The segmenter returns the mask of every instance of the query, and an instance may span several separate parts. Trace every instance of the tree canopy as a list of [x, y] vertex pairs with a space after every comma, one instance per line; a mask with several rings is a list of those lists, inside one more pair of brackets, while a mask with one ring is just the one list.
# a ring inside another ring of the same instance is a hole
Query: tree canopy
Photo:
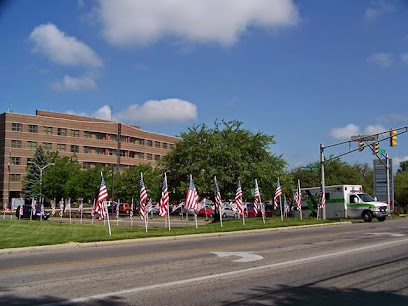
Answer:
[[222, 196], [224, 200], [232, 199], [235, 195], [237, 183], [240, 179], [244, 194], [244, 199], [252, 200], [251, 189], [253, 190], [256, 178], [265, 198], [270, 198], [274, 192], [277, 177], [283, 174], [286, 163], [281, 156], [270, 153], [270, 146], [275, 144], [274, 137], [260, 132], [255, 133], [242, 127], [242, 122], [236, 121], [216, 121], [213, 127], [209, 127], [204, 124], [191, 127], [180, 135], [182, 141], [178, 142], [173, 150], [168, 153], [161, 161], [162, 170], [167, 172], [169, 185], [175, 192], [177, 197], [181, 199], [185, 196], [191, 173], [196, 187], [200, 196], [212, 197], [214, 192], [214, 175], [220, 187]]

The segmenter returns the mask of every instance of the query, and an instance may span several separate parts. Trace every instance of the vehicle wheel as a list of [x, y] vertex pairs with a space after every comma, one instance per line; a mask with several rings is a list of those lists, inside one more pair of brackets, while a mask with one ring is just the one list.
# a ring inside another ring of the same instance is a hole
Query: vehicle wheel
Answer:
[[369, 211], [365, 211], [364, 213], [363, 211], [362, 217], [365, 223], [366, 222], [371, 222], [373, 217], [371, 212]]
[[386, 217], [387, 216], [381, 216], [383, 217], [379, 217], [376, 219], [380, 222], [381, 222], [385, 221]]

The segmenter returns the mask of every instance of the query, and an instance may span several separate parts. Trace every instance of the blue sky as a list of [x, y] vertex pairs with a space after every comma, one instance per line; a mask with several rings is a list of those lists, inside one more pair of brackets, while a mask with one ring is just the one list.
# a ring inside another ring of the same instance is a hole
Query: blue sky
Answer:
[[[346, 1], [236, 0], [174, 0], [97, 1], [51, 0], [24, 1], [0, 1], [0, 112], [6, 112], [10, 105], [13, 112], [32, 114], [38, 109], [92, 116], [140, 125], [143, 129], [175, 136], [190, 126], [203, 123], [211, 126], [216, 119], [241, 120], [244, 128], [275, 136], [277, 144], [270, 147], [273, 153], [282, 154], [290, 169], [319, 160], [319, 143], [327, 145], [350, 139], [351, 135], [376, 133], [408, 125], [408, 2], [401, 0]], [[408, 158], [408, 134], [399, 135], [397, 148], [390, 148], [387, 140], [380, 144], [396, 164]], [[367, 150], [347, 155], [345, 161], [372, 164], [373, 155]], [[326, 155], [342, 153], [349, 150], [349, 145], [326, 149]]]

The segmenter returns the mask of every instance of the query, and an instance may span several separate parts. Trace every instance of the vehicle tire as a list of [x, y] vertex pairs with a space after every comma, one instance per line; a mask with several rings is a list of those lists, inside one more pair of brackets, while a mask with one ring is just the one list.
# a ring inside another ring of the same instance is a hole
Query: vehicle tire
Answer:
[[381, 217], [377, 217], [377, 219], [380, 223], [381, 222], [385, 221], [386, 217], [387, 216], [383, 216]]
[[362, 217], [365, 223], [366, 222], [371, 222], [373, 217], [372, 213], [369, 211], [364, 211], [362, 215]]

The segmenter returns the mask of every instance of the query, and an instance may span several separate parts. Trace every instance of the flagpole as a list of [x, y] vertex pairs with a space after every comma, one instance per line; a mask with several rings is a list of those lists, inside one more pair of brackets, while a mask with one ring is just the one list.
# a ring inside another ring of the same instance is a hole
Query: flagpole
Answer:
[[83, 210], [83, 199], [82, 199], [80, 204], [81, 206], [81, 211], [80, 214], [81, 212], [80, 219], [80, 224], [82, 224]]
[[[223, 227], [222, 216], [221, 208], [222, 204], [221, 202], [219, 207], [218, 207], [220, 219], [220, 223], [221, 227]], [[219, 188], [216, 178], [216, 176], [214, 176], [214, 180], [216, 188], [216, 189], [215, 193], [216, 192], [215, 196], [217, 199], [217, 193], [219, 192]], [[216, 203], [217, 205], [217, 200]]]
[[71, 204], [70, 199], [69, 197], [69, 202], [70, 204], [69, 209], [70, 223], [72, 223], [71, 212]]
[[[171, 230], [170, 219], [170, 200], [168, 199], [167, 207], [168, 221], [168, 225], [169, 231]], [[167, 190], [167, 194], [168, 192], [167, 176], [165, 172], [165, 179]]]
[[[301, 192], [300, 179], [298, 179], [298, 191], [299, 195], [298, 195], [301, 200]], [[300, 203], [300, 218], [302, 221], [302, 208]]]
[[[94, 216], [95, 210], [94, 212], [95, 208], [95, 205], [96, 199], [94, 198], [93, 206], [91, 212], [92, 216], [91, 214], [91, 221], [92, 219], [91, 224], [95, 223], [94, 222]], [[93, 209], [93, 213], [92, 211]]]
[[109, 214], [106, 202], [106, 200], [104, 200], [104, 208], [106, 213], [108, 225], [109, 232], [109, 236], [111, 236], [111, 228], [110, 223]]
[[262, 209], [262, 204], [263, 206], [261, 199], [261, 197], [257, 181], [257, 179], [255, 179], [256, 185], [258, 187], [259, 199], [260, 204], [261, 208], [261, 211], [263, 219], [263, 223], [265, 224], [265, 218], [264, 209]]

